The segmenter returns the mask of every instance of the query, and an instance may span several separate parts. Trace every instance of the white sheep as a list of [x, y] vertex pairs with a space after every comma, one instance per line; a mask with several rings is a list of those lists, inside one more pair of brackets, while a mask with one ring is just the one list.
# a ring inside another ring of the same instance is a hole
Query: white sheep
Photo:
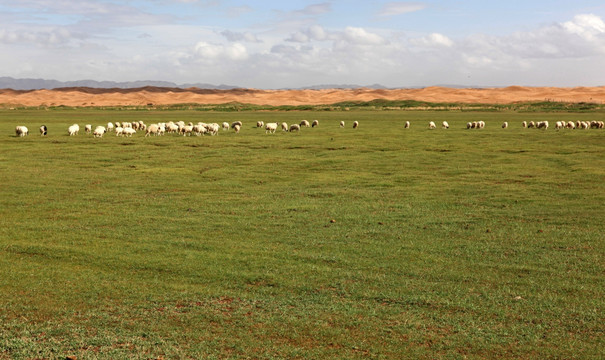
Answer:
[[108, 122], [107, 125], [107, 132], [110, 132], [114, 130], [114, 124], [112, 122]]
[[193, 125], [185, 125], [181, 127], [180, 128], [180, 134], [182, 134], [184, 136], [191, 135], [193, 131]]
[[477, 122], [477, 124], [479, 129], [483, 129], [485, 127], [485, 123], [484, 121], [481, 121]]
[[541, 129], [547, 130], [549, 126], [549, 122], [547, 121], [541, 121], [536, 124], [536, 128]]
[[308, 121], [306, 120], [302, 120], [300, 124], [299, 123], [300, 127], [310, 127], [310, 125]]
[[527, 128], [528, 124], [527, 121], [523, 121], [522, 123], [522, 127], [525, 128]]
[[442, 128], [445, 129], [449, 129], [449, 123], [447, 121], [443, 121], [442, 124]]
[[259, 128], [265, 127], [264, 126], [264, 122], [262, 121], [257, 121], [256, 127]]
[[300, 131], [300, 125], [296, 124], [292, 124], [289, 129], [290, 132], [299, 131]]
[[285, 122], [281, 123], [282, 132], [283, 131], [287, 132], [288, 130], [288, 124]]
[[218, 134], [220, 127], [221, 126], [217, 123], [210, 123], [212, 124], [207, 124], [207, 128], [209, 133], [213, 136]]
[[231, 128], [235, 129], [235, 125], [239, 125], [240, 129], [243, 125], [241, 121], [236, 121], [231, 124]]
[[504, 129], [508, 128], [508, 122], [503, 122], [502, 127]]
[[267, 123], [265, 126], [265, 133], [269, 132], [270, 133], [275, 133], [276, 129], [277, 129], [278, 125], [277, 123]]
[[572, 121], [568, 121], [566, 125], [566, 128], [571, 129], [575, 129], [576, 127], [575, 123]]
[[94, 131], [93, 134], [94, 137], [102, 137], [106, 131], [105, 127], [101, 126], [97, 126]]
[[79, 126], [78, 124], [74, 124], [70, 126], [69, 125], [68, 132], [69, 136], [73, 136], [78, 134], [79, 130]]
[[230, 124], [227, 122], [223, 122], [222, 124], [222, 128], [224, 131], [228, 131], [230, 127]]
[[172, 122], [170, 122], [166, 124], [166, 131], [169, 133], [177, 133], [179, 130], [179, 126]]
[[359, 125], [358, 121], [354, 121], [353, 124], [353, 129], [356, 129]]
[[312, 125], [311, 123], [311, 127], [315, 127], [319, 125], [319, 124], [318, 120], [313, 120]]
[[92, 125], [90, 124], [86, 124], [85, 126], [85, 130], [86, 134], [88, 134], [92, 133]]
[[198, 136], [202, 135], [208, 132], [207, 124], [203, 123], [198, 123], [198, 124], [193, 126], [193, 130], [192, 130], [195, 135]]
[[159, 132], [159, 126], [156, 124], [150, 124], [146, 129], [145, 133], [145, 137], [149, 136], [151, 134], [157, 136]]
[[471, 129], [473, 125], [471, 122], [467, 122], [466, 127], [467, 129]]
[[340, 126], [339, 124], [340, 128], [344, 128], [345, 126], [345, 122], [344, 121], [340, 121]]
[[406, 121], [404, 125], [405, 130], [406, 129], [410, 128], [410, 122], [408, 121]]
[[429, 124], [429, 129], [436, 129], [436, 124], [432, 121], [430, 121]]
[[16, 136], [21, 137], [27, 136], [29, 131], [28, 132], [28, 128], [25, 126], [16, 126], [15, 131], [16, 132]]
[[234, 129], [235, 133], [239, 133], [241, 126], [240, 124], [234, 123], [236, 124], [232, 124], [232, 128]]
[[555, 124], [555, 128], [556, 130], [563, 129], [565, 126], [565, 122], [561, 121], [557, 121]]
[[129, 137], [130, 137], [136, 133], [136, 130], [133, 128], [124, 128], [122, 133], [123, 133], [124, 136]]
[[120, 126], [119, 127], [115, 127], [115, 130], [116, 136], [122, 136], [123, 134], [123, 132], [124, 128]]
[[535, 125], [534, 121], [530, 121], [527, 125], [527, 128], [534, 128], [535, 126]]
[[46, 136], [48, 131], [47, 126], [45, 125], [41, 125], [39, 129], [41, 136]]

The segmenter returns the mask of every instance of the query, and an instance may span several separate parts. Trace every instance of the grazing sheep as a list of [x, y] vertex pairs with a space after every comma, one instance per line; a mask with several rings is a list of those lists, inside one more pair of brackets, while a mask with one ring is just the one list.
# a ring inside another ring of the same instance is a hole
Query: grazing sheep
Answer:
[[102, 137], [106, 131], [105, 127], [101, 126], [97, 126], [94, 131], [93, 134], [94, 137]]
[[447, 121], [443, 121], [442, 124], [442, 128], [445, 129], [449, 129], [449, 123]]
[[193, 125], [187, 125], [180, 127], [180, 134], [182, 134], [184, 136], [191, 135], [193, 131]]
[[21, 137], [27, 136], [28, 134], [28, 128], [25, 126], [16, 126], [15, 130], [16, 132], [16, 136]]
[[479, 127], [478, 122], [474, 121], [476, 122], [472, 122], [471, 127], [471, 129], [474, 129]]
[[265, 126], [265, 133], [269, 132], [270, 133], [275, 133], [276, 129], [277, 129], [278, 125], [277, 123], [267, 123]]
[[282, 132], [283, 131], [287, 132], [288, 130], [288, 124], [285, 122], [281, 123]]
[[128, 122], [123, 122], [122, 125], [123, 128], [132, 128], [132, 123]]
[[483, 129], [485, 127], [485, 123], [484, 121], [481, 121], [477, 122], [477, 124], [479, 129]]
[[222, 124], [222, 128], [224, 131], [228, 131], [230, 127], [229, 123], [227, 122], [223, 122]]
[[568, 121], [566, 125], [566, 128], [571, 129], [575, 129], [576, 127], [575, 123], [572, 121]]
[[313, 120], [312, 125], [311, 123], [311, 127], [315, 127], [318, 126], [319, 123], [318, 120]]
[[358, 121], [354, 121], [353, 124], [353, 129], [354, 129], [358, 128], [359, 124]]
[[146, 128], [145, 137], [149, 136], [151, 134], [157, 136], [159, 132], [159, 126], [156, 124], [151, 124]]
[[209, 133], [213, 136], [218, 134], [220, 129], [220, 125], [217, 123], [210, 123], [212, 124], [207, 124], [207, 128]]
[[589, 123], [584, 121], [582, 121], [581, 124], [581, 129], [589, 129]]
[[306, 120], [302, 120], [300, 124], [300, 127], [310, 127], [310, 125], [308, 121]]
[[92, 125], [90, 124], [86, 124], [85, 126], [85, 130], [86, 134], [90, 134], [92, 131]]
[[432, 121], [430, 122], [429, 123], [429, 129], [436, 129], [436, 126], [434, 122]]
[[580, 121], [576, 121], [576, 122], [575, 124], [577, 129], [581, 129], [582, 127], [582, 125]]
[[535, 126], [535, 125], [534, 121], [530, 121], [527, 125], [527, 128], [534, 128]]
[[404, 125], [405, 130], [406, 129], [410, 128], [410, 122], [408, 121], [406, 121]]
[[108, 122], [107, 127], [107, 132], [110, 132], [114, 130], [114, 124], [112, 122]]
[[503, 122], [502, 127], [504, 129], [508, 128], [508, 122]]
[[79, 126], [78, 124], [74, 124], [70, 126], [69, 125], [68, 132], [69, 136], [73, 136], [78, 134], [79, 130]]
[[236, 121], [231, 124], [231, 128], [235, 129], [235, 125], [239, 125], [240, 129], [243, 125], [241, 121]]
[[300, 131], [300, 125], [296, 124], [292, 124], [290, 127], [289, 131], [292, 132], [296, 131]]
[[265, 127], [264, 126], [264, 122], [262, 121], [257, 121], [256, 127], [259, 128]]
[[234, 129], [235, 133], [239, 133], [241, 126], [242, 125], [235, 123], [237, 124], [232, 124], [232, 128]]
[[467, 129], [471, 129], [473, 124], [471, 122], [467, 122], [466, 127]]
[[43, 125], [39, 127], [39, 129], [41, 136], [46, 136], [47, 134], [47, 126]]
[[536, 124], [536, 128], [541, 129], [547, 130], [549, 126], [549, 122], [547, 121], [541, 121]]
[[522, 127], [525, 128], [527, 128], [528, 125], [526, 121], [523, 121], [522, 123]]
[[555, 124], [555, 129], [557, 130], [561, 129], [565, 127], [565, 123], [562, 121], [557, 121]]
[[340, 121], [340, 128], [344, 128], [345, 126], [345, 122], [344, 121]]
[[177, 133], [179, 130], [179, 126], [172, 122], [170, 122], [166, 124], [166, 131], [169, 133]]
[[123, 131], [123, 135], [127, 137], [131, 137], [132, 135], [136, 133], [136, 130], [133, 128], [124, 128]]
[[124, 128], [120, 126], [121, 127], [115, 127], [115, 130], [116, 136], [122, 136], [123, 134], [123, 132]]
[[198, 123], [198, 124], [193, 126], [193, 130], [192, 130], [195, 135], [198, 136], [202, 135], [208, 132], [207, 124], [202, 123]]

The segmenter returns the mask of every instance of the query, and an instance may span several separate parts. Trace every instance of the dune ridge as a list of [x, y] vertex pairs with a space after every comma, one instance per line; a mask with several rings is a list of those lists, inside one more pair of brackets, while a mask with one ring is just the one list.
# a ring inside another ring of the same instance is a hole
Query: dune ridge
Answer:
[[503, 104], [536, 101], [547, 101], [605, 103], [605, 86], [593, 87], [535, 87], [513, 86], [501, 88], [464, 88], [430, 87], [415, 89], [371, 89], [367, 88], [351, 89], [293, 90], [277, 90], [243, 89], [222, 90], [191, 88], [148, 87], [126, 89], [120, 88], [96, 88], [78, 87], [60, 88], [49, 90], [22, 90], [0, 89], [0, 104], [16, 106], [118, 106], [169, 105], [186, 103], [209, 104], [221, 104], [235, 102], [259, 105], [312, 105], [331, 104], [344, 101], [370, 101], [375, 99], [398, 100], [414, 100], [432, 102]]

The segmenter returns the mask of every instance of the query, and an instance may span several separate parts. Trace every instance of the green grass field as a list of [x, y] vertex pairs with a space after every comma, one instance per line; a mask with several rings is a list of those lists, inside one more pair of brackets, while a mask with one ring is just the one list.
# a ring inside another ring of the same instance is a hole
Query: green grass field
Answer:
[[[161, 359], [239, 358], [362, 359], [599, 359], [605, 357], [605, 178], [605, 130], [553, 130], [555, 120], [605, 120], [604, 113], [439, 112], [435, 111], [239, 112], [57, 110], [0, 110], [0, 359]], [[222, 132], [216, 137], [175, 136], [118, 138], [109, 134], [99, 140], [84, 134], [83, 125], [136, 120], [201, 122], [243, 121], [241, 133]], [[254, 127], [256, 121], [293, 123], [318, 118], [320, 127], [269, 135]], [[523, 121], [550, 120], [550, 130], [521, 129]], [[449, 121], [450, 130], [427, 130], [430, 121]], [[20, 139], [13, 134], [16, 125], [28, 125], [31, 135]], [[486, 120], [483, 130], [465, 130], [466, 121]], [[67, 137], [67, 126], [80, 123], [80, 135]], [[47, 124], [50, 136], [39, 137], [38, 126]], [[510, 129], [500, 129], [502, 121], [509, 121]], [[409, 130], [402, 128], [406, 119], [413, 124]], [[355, 131], [350, 126], [355, 119], [361, 124]], [[344, 130], [337, 127], [340, 120], [348, 122]]]

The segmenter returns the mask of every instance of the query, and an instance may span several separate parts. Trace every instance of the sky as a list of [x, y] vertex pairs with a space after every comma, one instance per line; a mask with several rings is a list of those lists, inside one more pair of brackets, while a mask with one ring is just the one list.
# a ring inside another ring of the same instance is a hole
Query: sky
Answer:
[[224, 84], [263, 89], [293, 88], [324, 84], [382, 85], [389, 87], [408, 87], [442, 85], [480, 86], [605, 86], [605, 3], [601, 0], [497, 0], [358, 1], [346, 0], [320, 1], [159, 0], [0, 0], [0, 76], [52, 79], [63, 81], [85, 80], [114, 81], [159, 80], [180, 84], [197, 83]]

